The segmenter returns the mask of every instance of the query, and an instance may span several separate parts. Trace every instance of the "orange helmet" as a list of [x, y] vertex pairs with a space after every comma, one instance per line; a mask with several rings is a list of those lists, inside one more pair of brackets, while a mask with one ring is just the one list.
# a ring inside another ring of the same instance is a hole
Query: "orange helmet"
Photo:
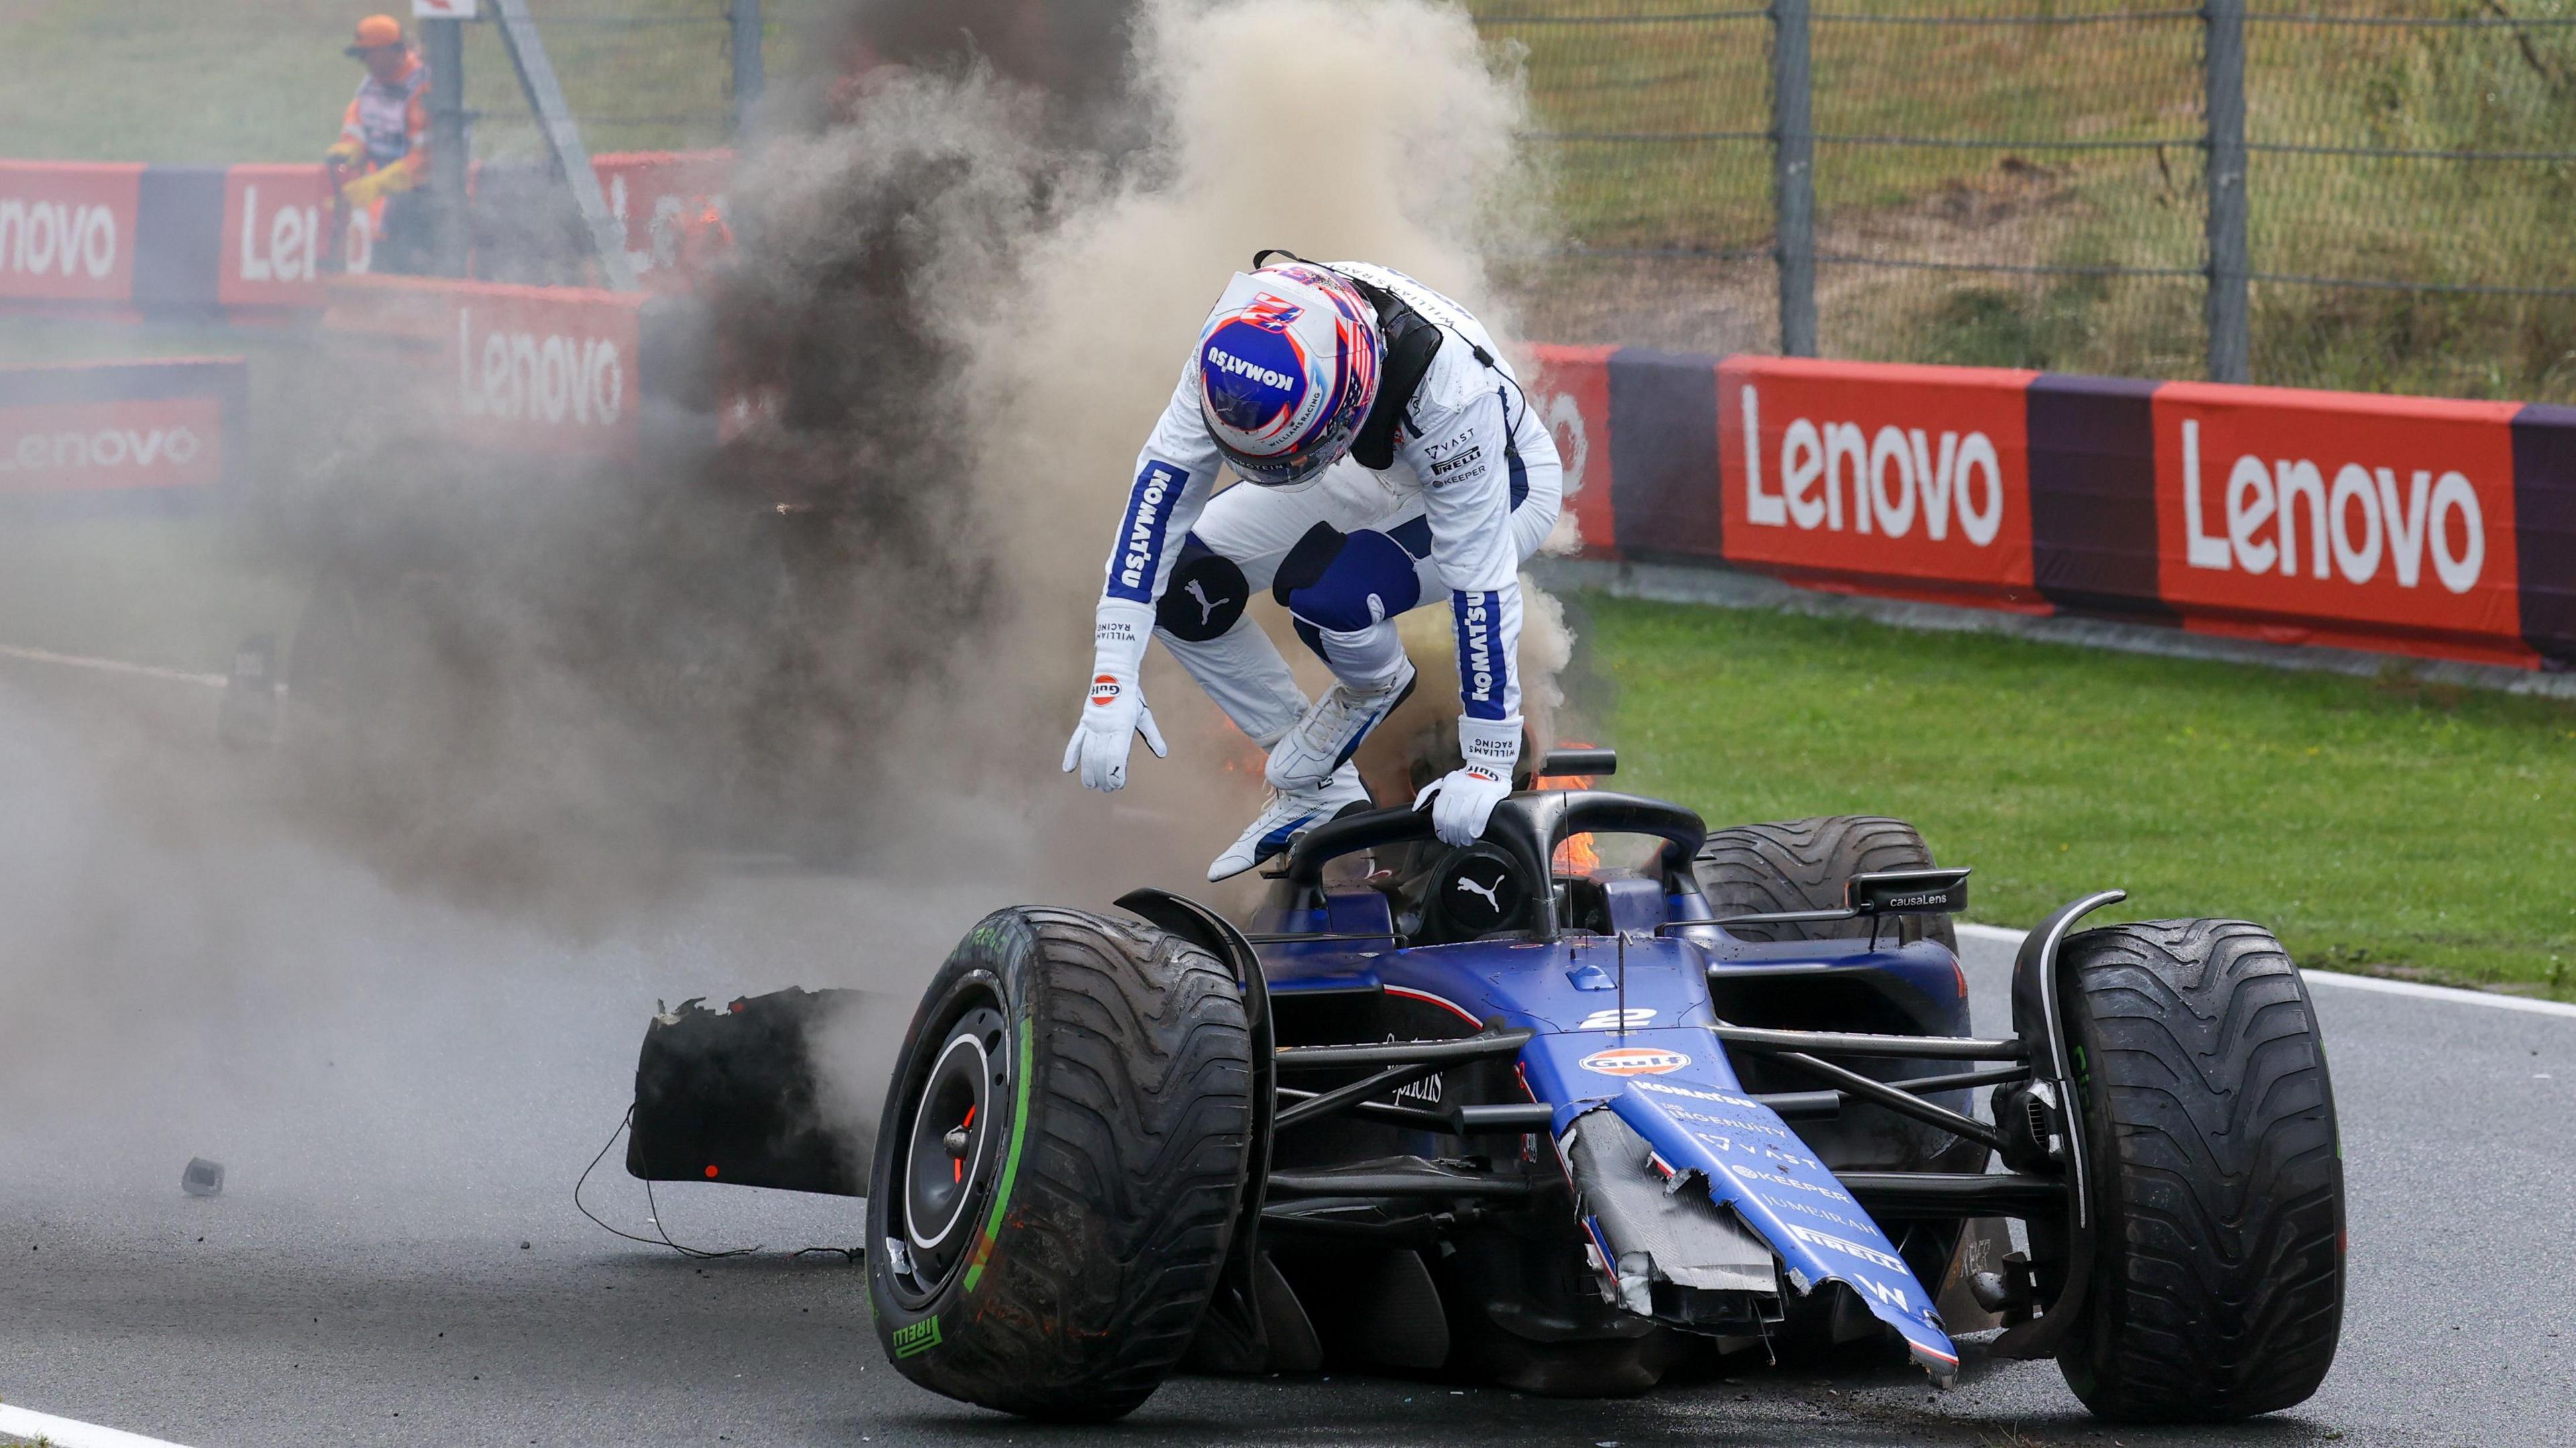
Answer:
[[376, 14], [367, 16], [359, 22], [355, 30], [354, 43], [345, 49], [344, 54], [362, 59], [366, 52], [401, 46], [404, 39], [400, 21], [391, 15]]

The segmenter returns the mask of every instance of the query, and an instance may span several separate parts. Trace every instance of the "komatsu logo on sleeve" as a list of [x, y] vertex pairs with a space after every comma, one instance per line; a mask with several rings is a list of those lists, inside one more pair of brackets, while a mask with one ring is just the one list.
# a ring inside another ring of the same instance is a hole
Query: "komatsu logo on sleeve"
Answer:
[[1186, 481], [1186, 475], [1173, 465], [1153, 460], [1138, 475], [1121, 540], [1112, 595], [1150, 603], [1173, 496]]
[[1501, 664], [1493, 635], [1498, 596], [1489, 592], [1461, 592], [1456, 595], [1456, 619], [1463, 700], [1470, 715], [1482, 718], [1501, 718]]

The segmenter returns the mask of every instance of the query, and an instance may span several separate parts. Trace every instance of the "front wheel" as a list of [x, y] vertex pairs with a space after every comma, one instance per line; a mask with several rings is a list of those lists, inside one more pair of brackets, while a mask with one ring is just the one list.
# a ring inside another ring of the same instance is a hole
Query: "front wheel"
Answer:
[[2227, 1420], [2287, 1407], [2312, 1395], [2336, 1353], [2345, 1289], [2343, 1168], [2326, 1058], [2310, 998], [2286, 951], [2268, 931], [2246, 922], [2191, 920], [2130, 924], [2081, 932], [2063, 943], [2061, 979], [2087, 1147], [2095, 1252], [2083, 1318], [2058, 1357], [2067, 1382], [2096, 1415], [2120, 1421]]
[[1074, 911], [1016, 908], [989, 915], [959, 945], [931, 983], [896, 1066], [880, 1127], [868, 1201], [870, 1287], [878, 1334], [892, 1362], [911, 1381], [956, 1399], [1037, 1418], [1103, 1420], [1129, 1413], [1150, 1395], [1188, 1349], [1224, 1264], [1247, 1175], [1251, 1129], [1251, 1042], [1238, 986], [1225, 966], [1201, 948], [1153, 927]]

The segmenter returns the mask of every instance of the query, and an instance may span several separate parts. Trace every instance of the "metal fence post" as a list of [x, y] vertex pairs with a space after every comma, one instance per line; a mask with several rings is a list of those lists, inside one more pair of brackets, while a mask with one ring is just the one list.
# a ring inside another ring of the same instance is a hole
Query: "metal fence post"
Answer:
[[765, 83], [761, 0], [731, 0], [732, 102], [732, 129], [738, 140], [747, 118], [757, 108]]
[[1815, 356], [1816, 347], [1813, 154], [1809, 0], [1771, 0], [1774, 34], [1771, 60], [1775, 157], [1775, 224], [1781, 349], [1785, 356]]
[[2246, 120], [2244, 78], [2245, 0], [2205, 0], [2206, 52], [2205, 94], [2207, 218], [2207, 371], [2211, 381], [2242, 383], [2250, 381], [2250, 316]]
[[434, 232], [434, 269], [439, 276], [465, 277], [468, 267], [467, 131], [463, 67], [462, 22], [454, 19], [425, 19], [421, 27], [431, 77], [430, 200]]

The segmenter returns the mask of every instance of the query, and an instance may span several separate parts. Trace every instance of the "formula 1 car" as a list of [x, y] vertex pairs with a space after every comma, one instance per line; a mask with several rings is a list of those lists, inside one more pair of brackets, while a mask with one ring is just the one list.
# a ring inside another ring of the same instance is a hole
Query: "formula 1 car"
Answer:
[[[2056, 1359], [2083, 1403], [2109, 1420], [2228, 1419], [2297, 1404], [2318, 1386], [2336, 1349], [2344, 1287], [2342, 1171], [2326, 1062], [2304, 983], [2276, 939], [2255, 924], [2190, 919], [2073, 930], [2120, 891], [2078, 898], [2032, 930], [2014, 966], [2011, 1035], [1970, 1036], [1966, 979], [1950, 941], [1969, 871], [1935, 868], [1917, 832], [1895, 820], [1848, 817], [1716, 830], [1676, 804], [1582, 787], [1515, 793], [1473, 847], [1443, 847], [1413, 810], [1358, 812], [1308, 830], [1270, 870], [1269, 894], [1246, 931], [1182, 895], [1139, 889], [1114, 914], [1013, 907], [979, 922], [931, 981], [894, 1070], [864, 1186], [848, 1159], [819, 1172], [727, 1168], [724, 1178], [866, 1194], [869, 1284], [882, 1345], [906, 1377], [953, 1398], [1046, 1419], [1110, 1419], [1134, 1409], [1173, 1371], [1306, 1371], [1337, 1366], [1454, 1374], [1555, 1395], [1643, 1391], [1695, 1353], [1766, 1345], [1777, 1354], [1882, 1339], [1947, 1385], [1961, 1361], [1953, 1336], [2001, 1326], [1989, 1356]], [[687, 1178], [728, 1147], [662, 1105], [676, 1076], [648, 1037], [630, 1171]], [[789, 1114], [729, 1138], [786, 1158]], [[1615, 761], [1601, 751], [1546, 762], [1548, 776], [1607, 774]], [[724, 1019], [663, 1017], [666, 1046]], [[1624, 836], [1637, 864], [1606, 864]]]

